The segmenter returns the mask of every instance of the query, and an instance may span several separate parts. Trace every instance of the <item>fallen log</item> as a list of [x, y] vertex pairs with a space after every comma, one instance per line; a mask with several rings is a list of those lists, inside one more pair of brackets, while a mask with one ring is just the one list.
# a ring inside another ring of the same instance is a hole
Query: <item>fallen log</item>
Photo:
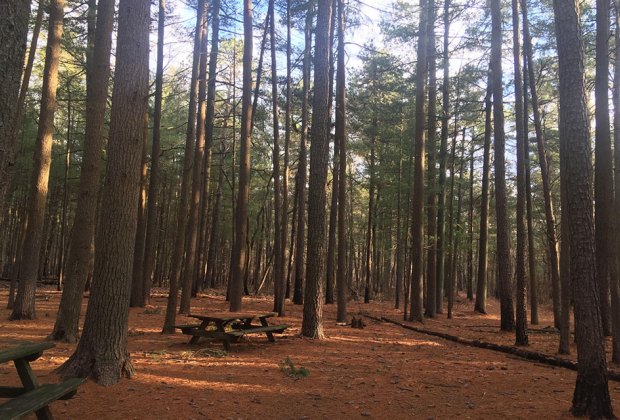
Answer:
[[[573, 361], [513, 346], [509, 346], [477, 340], [473, 340], [456, 336], [449, 334], [417, 327], [410, 325], [384, 317], [379, 318], [365, 313], [364, 316], [377, 321], [390, 323], [412, 331], [440, 338], [468, 346], [500, 352], [517, 356], [526, 360], [538, 362], [552, 366], [566, 368], [577, 372], [577, 363]], [[608, 379], [616, 381], [620, 381], [620, 373], [608, 370]]]

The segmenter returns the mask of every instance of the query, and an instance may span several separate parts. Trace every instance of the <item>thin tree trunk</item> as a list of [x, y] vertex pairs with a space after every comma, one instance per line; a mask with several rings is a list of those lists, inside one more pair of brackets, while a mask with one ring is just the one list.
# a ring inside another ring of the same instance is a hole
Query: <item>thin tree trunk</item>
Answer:
[[243, 275], [246, 270], [246, 258], [248, 227], [248, 222], [247, 218], [249, 197], [250, 153], [252, 114], [252, 100], [251, 96], [252, 90], [252, 43], [253, 39], [252, 12], [252, 0], [244, 0], [244, 43], [243, 66], [243, 87], [240, 149], [239, 156], [239, 173], [237, 203], [235, 211], [235, 237], [232, 255], [232, 281], [230, 291], [230, 311], [240, 311], [242, 304], [242, 295]]
[[475, 306], [475, 311], [486, 315], [486, 305], [488, 286], [487, 278], [488, 264], [488, 218], [490, 197], [489, 192], [490, 164], [491, 122], [492, 108], [490, 82], [485, 100], [485, 129], [484, 138], [483, 161], [482, 184], [480, 212], [478, 261], [477, 282]]
[[142, 137], [143, 148], [141, 153], [140, 176], [140, 187], [137, 199], [138, 203], [137, 224], [137, 228], [135, 236], [135, 242], [132, 275], [132, 283], [130, 301], [130, 307], [144, 307], [144, 292], [143, 288], [144, 282], [143, 267], [145, 246], [146, 224], [146, 202], [147, 178], [147, 159], [148, 137], [148, 109], [143, 116]]
[[[614, 31], [615, 43], [614, 84], [613, 93], [614, 119], [614, 162], [615, 166], [614, 179], [615, 194], [614, 209], [614, 214], [617, 221], [620, 214], [620, 31]], [[611, 298], [612, 302], [611, 308], [612, 334], [613, 338], [612, 343], [612, 362], [617, 364], [620, 363], [620, 291], [619, 287], [620, 275], [620, 261], [616, 252], [616, 259], [613, 267], [616, 270], [612, 274], [610, 281]], [[615, 5], [615, 17], [616, 29], [620, 23], [620, 2], [616, 0]], [[617, 223], [615, 225], [616, 251], [620, 248], [620, 239], [618, 236], [620, 229]]]
[[143, 300], [144, 304], [148, 304], [150, 299], [150, 290], [152, 283], [152, 276], [155, 259], [156, 245], [159, 239], [157, 233], [157, 209], [160, 178], [159, 167], [161, 132], [162, 102], [163, 90], [163, 63], [165, 32], [166, 4], [166, 0], [159, 0], [158, 5], [158, 27], [157, 58], [155, 80], [155, 92], [153, 138], [152, 143], [150, 177], [148, 193], [146, 234], [145, 244], [143, 276]]
[[420, 0], [420, 9], [418, 43], [418, 54], [416, 68], [416, 81], [415, 130], [414, 134], [415, 148], [415, 155], [412, 214], [412, 222], [411, 233], [413, 244], [411, 252], [411, 258], [413, 266], [411, 296], [409, 320], [422, 322], [424, 313], [423, 302], [423, 280], [424, 266], [423, 262], [424, 244], [424, 185], [426, 134], [425, 126], [426, 118], [426, 89], [428, 72], [427, 63], [427, 56], [428, 50], [427, 46], [428, 38], [426, 34], [428, 26], [429, 5], [427, 0]]
[[20, 266], [20, 278], [16, 298], [10, 320], [35, 319], [35, 293], [39, 267], [39, 259], [43, 237], [43, 231], [49, 179], [54, 126], [54, 117], [56, 106], [56, 94], [58, 82], [58, 75], [61, 47], [61, 39], [63, 34], [64, 0], [53, 0], [50, 5], [48, 34], [39, 119], [39, 123], [37, 137], [33, 159], [34, 163], [30, 187], [27, 222]]
[[505, 331], [513, 331], [515, 323], [511, 281], [512, 272], [510, 257], [510, 232], [507, 211], [507, 199], [505, 157], [505, 141], [504, 122], [502, 73], [502, 31], [501, 0], [491, 0], [490, 4], [492, 23], [491, 66], [491, 82], [493, 97], [494, 131], [495, 205], [496, 210], [497, 240], [498, 286], [500, 297], [501, 329]]
[[195, 140], [196, 126], [196, 98], [198, 90], [198, 75], [200, 67], [200, 56], [202, 41], [203, 28], [206, 24], [206, 0], [199, 0], [197, 8], [197, 16], [194, 40], [194, 48], [188, 112], [188, 120], [184, 152], [183, 169], [175, 236], [172, 255], [169, 293], [164, 324], [162, 333], [171, 334], [175, 331], [173, 326], [176, 319], [176, 310], [185, 243], [185, 236], [189, 207], [189, 198], [192, 170], [193, 144]]
[[[527, 58], [528, 81], [530, 88], [532, 108], [539, 160], [539, 166], [540, 164], [544, 198], [547, 244], [550, 260], [550, 265], [552, 282], [553, 304], [554, 324], [556, 328], [560, 327], [561, 311], [561, 307], [560, 302], [561, 298], [560, 275], [560, 263], [558, 255], [558, 247], [552, 198], [551, 191], [549, 171], [546, 153], [546, 147], [543, 132], [535, 77], [533, 55], [527, 8], [527, 0], [521, 0], [523, 20], [523, 28], [524, 48]], [[562, 273], [562, 281], [569, 278]], [[562, 256], [567, 255], [562, 251]]]

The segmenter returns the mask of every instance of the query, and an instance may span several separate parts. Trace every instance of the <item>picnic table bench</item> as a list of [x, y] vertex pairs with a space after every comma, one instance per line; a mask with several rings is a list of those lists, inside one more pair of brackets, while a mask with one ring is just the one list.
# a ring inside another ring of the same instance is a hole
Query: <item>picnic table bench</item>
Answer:
[[[201, 338], [216, 341], [220, 341], [223, 343], [225, 350], [229, 351], [231, 342], [236, 342], [242, 337], [249, 334], [265, 334], [270, 342], [275, 342], [274, 333], [282, 333], [290, 326], [285, 324], [277, 325], [269, 325], [267, 319], [278, 314], [274, 312], [260, 313], [248, 313], [226, 312], [203, 315], [192, 314], [187, 316], [200, 320], [201, 324], [189, 324], [175, 325], [174, 327], [181, 330], [185, 334], [191, 336], [189, 343], [194, 344], [198, 343]], [[261, 325], [252, 324], [257, 318]]]
[[27, 414], [35, 412], [38, 420], [53, 419], [49, 404], [58, 399], [69, 399], [75, 395], [79, 386], [87, 380], [83, 378], [72, 378], [57, 384], [51, 384], [39, 385], [29, 363], [39, 358], [45, 350], [52, 348], [55, 344], [48, 342], [39, 343], [24, 343], [0, 351], [0, 364], [13, 361], [23, 387], [0, 386], [0, 398], [10, 398], [0, 406], [0, 420], [17, 419]]

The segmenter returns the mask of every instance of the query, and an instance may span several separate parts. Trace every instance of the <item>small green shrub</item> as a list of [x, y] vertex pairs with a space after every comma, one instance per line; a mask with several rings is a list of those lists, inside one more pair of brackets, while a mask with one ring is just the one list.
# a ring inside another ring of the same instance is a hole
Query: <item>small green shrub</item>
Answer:
[[291, 377], [297, 379], [309, 376], [310, 373], [309, 370], [302, 366], [296, 367], [289, 357], [286, 357], [283, 361], [281, 365], [281, 370]]

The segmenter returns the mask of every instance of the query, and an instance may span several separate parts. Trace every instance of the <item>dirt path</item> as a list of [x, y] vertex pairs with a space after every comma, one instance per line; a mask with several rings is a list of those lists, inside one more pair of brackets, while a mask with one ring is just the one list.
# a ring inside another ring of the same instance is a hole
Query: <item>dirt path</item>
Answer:
[[[327, 340], [317, 341], [298, 338], [302, 309], [289, 304], [289, 315], [282, 321], [294, 326], [273, 345], [263, 337], [254, 336], [234, 345], [228, 354], [223, 353], [221, 344], [188, 345], [186, 335], [162, 336], [159, 332], [163, 321], [165, 298], [156, 297], [151, 308], [130, 310], [130, 349], [137, 373], [135, 379], [122, 381], [119, 385], [103, 388], [91, 382], [81, 387], [75, 399], [53, 403], [52, 409], [58, 418], [127, 419], [135, 418], [186, 419], [255, 418], [266, 419], [377, 418], [385, 419], [406, 417], [417, 418], [567, 418], [576, 374], [567, 369], [544, 366], [492, 351], [477, 349], [406, 330], [397, 326], [366, 320], [367, 326], [363, 331], [335, 325], [335, 308], [326, 306], [325, 321]], [[492, 305], [490, 316], [473, 315], [468, 304], [462, 302], [457, 306], [453, 322], [442, 319], [426, 321], [425, 328], [472, 336], [500, 343], [512, 344], [514, 336], [497, 332], [496, 306]], [[15, 340], [43, 340], [52, 327], [60, 295], [47, 291], [38, 302], [38, 320], [25, 322], [9, 322], [7, 309], [0, 310], [0, 343], [5, 344]], [[74, 345], [60, 344], [32, 365], [43, 383], [57, 380], [52, 371], [72, 353]], [[193, 301], [192, 312], [223, 310], [227, 307], [222, 296], [208, 295]], [[350, 304], [351, 314], [362, 310], [399, 319], [403, 316], [386, 302], [367, 305]], [[554, 353], [558, 338], [552, 334], [531, 334], [532, 349]], [[272, 302], [267, 298], [244, 299], [244, 310], [271, 310]], [[304, 366], [309, 372], [309, 377], [292, 378], [281, 366], [288, 357], [296, 367]], [[0, 376], [2, 385], [15, 384], [17, 379], [13, 366], [0, 365]], [[610, 388], [616, 413], [620, 413], [620, 385], [612, 382]], [[544, 310], [542, 328], [550, 322], [548, 311]], [[0, 294], [3, 308], [7, 298], [5, 292]]]

